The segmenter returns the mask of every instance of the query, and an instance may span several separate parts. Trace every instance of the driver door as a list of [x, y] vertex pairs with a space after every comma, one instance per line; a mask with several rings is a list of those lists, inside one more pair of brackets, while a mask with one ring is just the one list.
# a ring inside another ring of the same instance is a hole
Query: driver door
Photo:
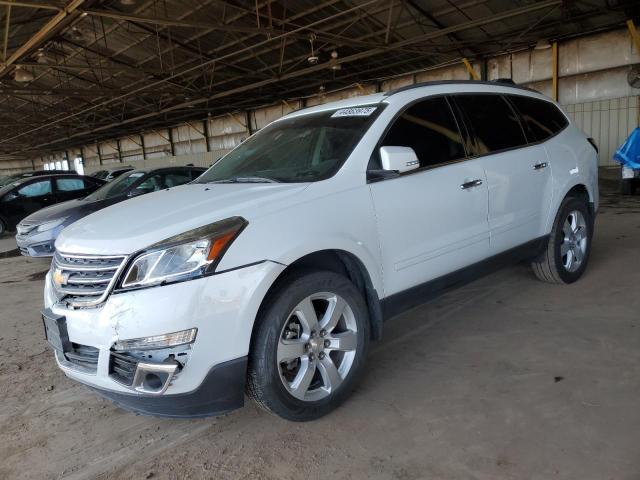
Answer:
[[378, 146], [398, 146], [411, 147], [419, 159], [419, 168], [393, 177], [370, 183], [370, 189], [375, 209], [383, 263], [385, 296], [393, 295], [460, 269], [486, 258], [489, 252], [488, 195], [484, 170], [479, 160], [467, 160], [462, 136], [447, 99], [441, 96], [422, 100], [405, 109], [397, 118]]
[[38, 179], [30, 182], [17, 188], [10, 196], [5, 207], [8, 213], [10, 222], [15, 225], [29, 215], [41, 209], [56, 203], [56, 198], [53, 193], [52, 184], [50, 179]]

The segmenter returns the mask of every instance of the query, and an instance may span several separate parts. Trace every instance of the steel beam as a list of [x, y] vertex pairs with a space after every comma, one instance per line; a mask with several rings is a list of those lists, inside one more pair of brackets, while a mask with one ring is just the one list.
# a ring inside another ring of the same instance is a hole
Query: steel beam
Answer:
[[20, 1], [0, 0], [0, 5], [10, 5], [18, 7], [22, 7], [36, 9], [42, 9], [58, 11], [58, 12], [64, 10], [60, 7], [55, 5]]
[[266, 35], [274, 35], [282, 32], [272, 28], [229, 25], [208, 22], [199, 22], [180, 20], [175, 20], [167, 18], [149, 17], [143, 15], [123, 13], [114, 11], [90, 9], [81, 10], [88, 15], [140, 23], [145, 23], [155, 25], [202, 29], [210, 29], [229, 32], [246, 33]]
[[21, 46], [7, 59], [0, 66], [0, 77], [7, 71], [8, 67], [19, 60], [23, 56], [33, 49], [40, 45], [49, 36], [54, 33], [64, 20], [71, 15], [79, 15], [76, 11], [84, 2], [84, 0], [71, 0], [62, 11], [58, 13], [50, 20], [37, 32]]
[[[360, 60], [409, 45], [434, 39], [457, 32], [470, 29], [536, 11], [557, 6], [562, 0], [550, 0], [522, 7], [516, 8], [463, 23], [393, 43], [383, 48], [376, 48], [341, 58], [336, 60], [338, 64]], [[186, 108], [191, 106], [208, 102], [289, 79], [305, 76], [327, 68], [327, 64], [323, 63], [291, 72], [276, 78], [272, 78], [224, 90], [208, 97], [188, 101], [155, 111], [132, 117], [122, 121], [108, 124], [89, 130], [75, 133], [67, 137], [66, 140], [107, 130]], [[26, 134], [54, 124], [69, 118], [73, 118], [82, 112], [66, 116], [35, 129], [4, 140], [9, 141]], [[177, 73], [172, 77], [178, 77], [212, 63], [211, 60]], [[123, 97], [129, 96], [156, 85], [152, 83], [144, 87], [133, 90]], [[257, 46], [288, 36], [289, 32], [261, 42]], [[109, 103], [109, 101], [91, 107], [88, 111]], [[55, 142], [50, 142], [36, 145], [35, 148], [49, 145]], [[232, 54], [222, 55], [220, 60], [240, 52], [236, 51]], [[375, 2], [368, 2], [358, 6], [360, 8]], [[347, 11], [355, 11], [354, 7]], [[239, 51], [251, 49], [248, 47]], [[304, 29], [310, 28], [307, 24]]]
[[636, 48], [636, 52], [640, 54], [640, 34], [637, 30], [633, 20], [629, 19], [626, 23], [631, 36]]
[[2, 58], [3, 62], [6, 61], [7, 56], [7, 52], [9, 33], [10, 26], [11, 10], [12, 5], [9, 2], [6, 9], [5, 25], [4, 29], [3, 42], [3, 51]]
[[475, 80], [479, 80], [479, 78], [476, 72], [471, 64], [467, 58], [462, 58], [462, 61], [465, 66], [467, 71], [472, 79]]

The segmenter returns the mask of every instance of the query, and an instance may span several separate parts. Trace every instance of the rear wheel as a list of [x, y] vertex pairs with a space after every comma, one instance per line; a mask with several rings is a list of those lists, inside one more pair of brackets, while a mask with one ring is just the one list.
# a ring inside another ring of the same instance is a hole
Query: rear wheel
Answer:
[[552, 283], [565, 284], [574, 282], [580, 278], [586, 268], [590, 254], [593, 229], [593, 220], [587, 203], [583, 198], [573, 197], [566, 197], [562, 203], [555, 220], [554, 226], [550, 235], [545, 250], [532, 263], [533, 271], [540, 280]]
[[341, 404], [351, 391], [364, 366], [369, 338], [369, 321], [367, 308], [360, 292], [347, 278], [332, 272], [312, 272], [297, 272], [289, 276], [272, 291], [266, 305], [262, 309], [255, 328], [249, 358], [247, 390], [249, 394], [263, 408], [286, 419], [298, 421], [312, 420], [327, 414]]
[[0, 218], [0, 237], [4, 235], [7, 231], [7, 227], [5, 222], [4, 222], [2, 218]]

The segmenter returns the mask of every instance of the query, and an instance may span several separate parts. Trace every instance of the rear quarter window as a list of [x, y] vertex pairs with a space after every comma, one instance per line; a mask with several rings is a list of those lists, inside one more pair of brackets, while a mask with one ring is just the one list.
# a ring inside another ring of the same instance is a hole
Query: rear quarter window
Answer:
[[568, 124], [566, 117], [553, 103], [535, 98], [518, 95], [509, 95], [508, 99], [514, 105], [520, 116], [530, 141], [543, 141], [553, 136], [565, 128]]

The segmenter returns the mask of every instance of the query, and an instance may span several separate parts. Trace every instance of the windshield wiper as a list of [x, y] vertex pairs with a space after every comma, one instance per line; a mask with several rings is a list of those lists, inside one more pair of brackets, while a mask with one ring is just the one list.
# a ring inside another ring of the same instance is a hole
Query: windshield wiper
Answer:
[[253, 176], [251, 177], [235, 177], [227, 179], [213, 181], [207, 183], [279, 183], [278, 181], [267, 177], [261, 177]]

